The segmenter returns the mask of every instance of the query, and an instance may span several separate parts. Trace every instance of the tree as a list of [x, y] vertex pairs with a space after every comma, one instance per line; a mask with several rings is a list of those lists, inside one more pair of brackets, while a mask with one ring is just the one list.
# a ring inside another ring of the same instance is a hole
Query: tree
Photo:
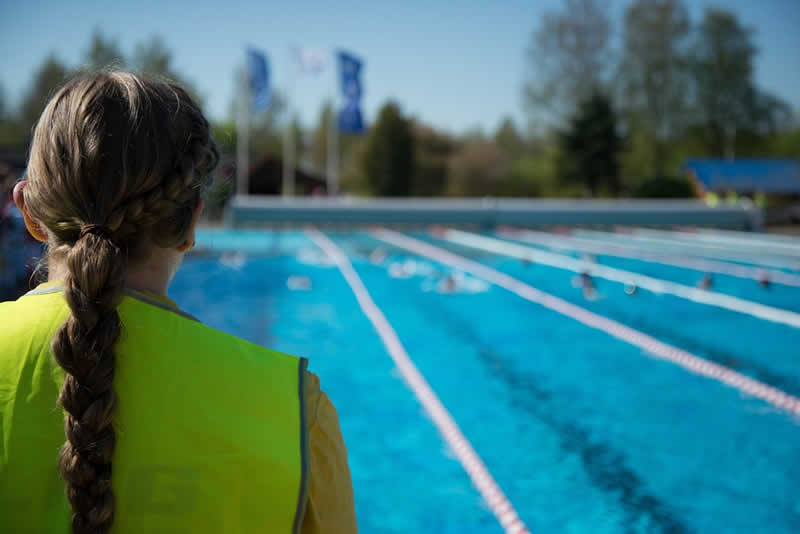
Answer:
[[509, 160], [515, 160], [522, 156], [526, 150], [525, 142], [516, 127], [512, 118], [507, 115], [499, 125], [494, 137], [494, 142]]
[[[270, 155], [275, 157], [282, 158], [283, 142], [282, 132], [288, 122], [287, 113], [288, 109], [286, 99], [280, 91], [272, 90], [269, 107], [263, 111], [250, 113], [248, 128], [248, 152], [251, 159]], [[229, 114], [232, 124], [235, 124], [235, 117], [237, 117], [239, 101], [235, 96], [229, 107]], [[237, 90], [233, 94], [238, 95]]]
[[506, 159], [495, 143], [485, 140], [474, 140], [464, 143], [461, 147], [450, 159], [448, 167], [448, 177], [447, 194], [454, 196], [498, 196], [503, 194], [508, 168]]
[[370, 131], [362, 162], [365, 176], [374, 194], [385, 196], [406, 196], [411, 192], [415, 166], [414, 157], [414, 141], [410, 121], [404, 117], [398, 104], [390, 101], [381, 108], [376, 122]]
[[5, 120], [8, 112], [6, 99], [5, 90], [1, 84], [0, 87], [0, 120]]
[[652, 146], [653, 166], [656, 175], [663, 175], [665, 171], [667, 146], [670, 139], [678, 135], [684, 123], [688, 84], [687, 61], [687, 41], [690, 30], [688, 13], [681, 0], [637, 0], [625, 11], [624, 26], [624, 49], [620, 72], [629, 120], [633, 130], [641, 129]]
[[617, 119], [610, 98], [597, 90], [580, 105], [577, 113], [570, 119], [568, 129], [559, 134], [560, 155], [557, 166], [557, 173], [563, 184], [582, 184], [592, 197], [603, 191], [616, 195], [620, 188], [618, 156], [621, 148], [621, 142], [617, 129]]
[[7, 104], [4, 88], [0, 85], [0, 145], [14, 145], [18, 146], [23, 144], [25, 137], [20, 130], [18, 122], [12, 117]]
[[211, 128], [212, 135], [221, 154], [231, 155], [236, 153], [237, 133], [236, 123], [232, 120], [224, 121], [211, 121]]
[[440, 132], [429, 126], [415, 122], [413, 129], [415, 150], [415, 174], [412, 189], [413, 196], [437, 196], [443, 194], [447, 185], [448, 171], [448, 162], [455, 149], [455, 144], [452, 138], [447, 134]]
[[40, 66], [35, 73], [31, 84], [25, 93], [20, 107], [19, 116], [20, 129], [24, 132], [31, 132], [32, 127], [37, 121], [49, 99], [57, 89], [63, 85], [71, 73], [65, 64], [57, 57], [51, 53]]
[[737, 139], [748, 134], [761, 134], [772, 133], [783, 117], [790, 115], [788, 106], [776, 98], [763, 92], [755, 86], [753, 79], [753, 63], [758, 51], [753, 42], [753, 30], [742, 25], [733, 13], [717, 9], [707, 9], [698, 31], [696, 42], [693, 48], [691, 67], [695, 88], [697, 113], [701, 118], [707, 149], [712, 155], [733, 157], [736, 151]]
[[333, 106], [331, 100], [326, 100], [320, 110], [318, 121], [312, 138], [311, 151], [311, 160], [315, 168], [319, 171], [324, 171], [327, 165], [328, 143], [328, 137], [330, 130], [330, 124], [333, 114]]
[[595, 88], [603, 88], [607, 83], [611, 60], [610, 41], [612, 26], [605, 0], [565, 0], [563, 11], [546, 13], [539, 28], [533, 33], [527, 54], [530, 75], [522, 90], [532, 116], [538, 112], [547, 115], [558, 122], [573, 112], [576, 104], [588, 98]]
[[134, 51], [132, 61], [133, 68], [138, 72], [145, 74], [163, 77], [176, 82], [188, 91], [191, 96], [201, 103], [203, 99], [191, 81], [173, 68], [172, 53], [161, 36], [153, 35], [146, 41], [136, 44]]
[[86, 52], [86, 63], [89, 68], [94, 69], [98, 69], [111, 66], [118, 67], [124, 67], [126, 63], [125, 58], [120, 49], [117, 39], [110, 39], [105, 37], [99, 29], [95, 29], [92, 35], [90, 44]]

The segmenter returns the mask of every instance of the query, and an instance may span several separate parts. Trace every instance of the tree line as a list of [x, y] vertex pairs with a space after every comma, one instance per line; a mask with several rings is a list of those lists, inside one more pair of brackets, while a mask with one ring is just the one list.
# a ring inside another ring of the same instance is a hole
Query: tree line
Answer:
[[[522, 90], [526, 113], [520, 117], [504, 117], [492, 132], [477, 130], [456, 134], [441, 131], [418, 117], [407, 116], [396, 101], [384, 103], [364, 136], [341, 136], [342, 187], [346, 193], [391, 196], [690, 196], [692, 186], [681, 174], [681, 165], [688, 157], [800, 157], [800, 130], [789, 105], [756, 85], [753, 74], [757, 55], [753, 30], [727, 10], [707, 9], [699, 21], [692, 21], [682, 0], [632, 0], [615, 26], [606, 0], [564, 0], [560, 8], [546, 13], [532, 33], [525, 55], [527, 74]], [[52, 53], [37, 69], [18, 107], [11, 110], [0, 87], [0, 145], [24, 145], [50, 93], [75, 71], [114, 65], [164, 76], [183, 83], [202, 103], [204, 95], [173, 65], [172, 53], [158, 35], [135, 45], [130, 54], [124, 54], [117, 41], [95, 31], [85, 51], [83, 65], [70, 67]], [[276, 92], [269, 110], [251, 117], [250, 158], [281, 155], [282, 134], [287, 127], [298, 148], [299, 165], [324, 176], [329, 122], [334, 117], [330, 103], [323, 104], [315, 125], [305, 128], [297, 117], [288, 116], [285, 98]], [[214, 135], [224, 155], [236, 153], [235, 109], [233, 101], [227, 118], [212, 121]], [[232, 187], [224, 182], [217, 196], [223, 201]], [[223, 183], [231, 173], [219, 176]]]

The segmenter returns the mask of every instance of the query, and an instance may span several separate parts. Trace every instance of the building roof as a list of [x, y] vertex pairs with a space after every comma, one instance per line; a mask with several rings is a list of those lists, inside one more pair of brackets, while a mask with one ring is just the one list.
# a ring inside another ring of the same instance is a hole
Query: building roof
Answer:
[[777, 194], [800, 194], [800, 161], [789, 159], [746, 159], [736, 160], [694, 159], [686, 162], [684, 169], [707, 191], [723, 192], [732, 191], [739, 193], [750, 193], [759, 192]]

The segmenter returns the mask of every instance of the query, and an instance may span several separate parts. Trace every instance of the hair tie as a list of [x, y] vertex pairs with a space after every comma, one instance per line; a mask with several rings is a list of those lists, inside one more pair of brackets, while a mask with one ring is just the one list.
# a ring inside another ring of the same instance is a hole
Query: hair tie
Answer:
[[86, 224], [81, 226], [80, 232], [79, 239], [83, 238], [86, 234], [91, 234], [95, 235], [99, 237], [110, 238], [112, 232], [109, 228], [103, 225], [95, 224]]

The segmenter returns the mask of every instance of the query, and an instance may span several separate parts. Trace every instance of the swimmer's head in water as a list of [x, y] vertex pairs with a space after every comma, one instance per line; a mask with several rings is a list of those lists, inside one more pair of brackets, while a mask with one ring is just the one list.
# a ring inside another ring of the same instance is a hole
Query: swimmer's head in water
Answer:
[[116, 308], [121, 298], [129, 262], [145, 261], [153, 247], [189, 249], [188, 239], [218, 157], [208, 124], [199, 107], [183, 88], [169, 81], [149, 79], [125, 72], [104, 71], [80, 76], [69, 82], [50, 99], [35, 129], [28, 167], [27, 182], [21, 182], [15, 195], [24, 205], [33, 235], [49, 242], [49, 261], [64, 265], [64, 295], [72, 313], [52, 339], [52, 353], [67, 375], [57, 400], [65, 412], [66, 442], [59, 452], [58, 465], [72, 510], [73, 533], [105, 533], [111, 530], [114, 518], [114, 501], [111, 485], [111, 463], [115, 441], [113, 422], [116, 400], [113, 389], [114, 347], [122, 328]]

